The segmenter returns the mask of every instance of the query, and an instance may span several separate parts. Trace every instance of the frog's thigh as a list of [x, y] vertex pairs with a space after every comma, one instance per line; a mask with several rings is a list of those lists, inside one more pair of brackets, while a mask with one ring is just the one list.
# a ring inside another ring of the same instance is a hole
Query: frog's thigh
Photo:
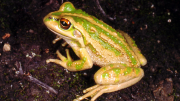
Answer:
[[126, 88], [136, 83], [141, 80], [144, 75], [144, 72], [141, 68], [127, 67], [122, 66], [118, 65], [111, 66], [113, 65], [109, 66], [102, 67], [100, 70], [98, 70], [94, 76], [94, 79], [97, 84], [109, 86], [106, 88], [109, 89], [102, 92], [104, 93], [116, 91], [121, 89]]

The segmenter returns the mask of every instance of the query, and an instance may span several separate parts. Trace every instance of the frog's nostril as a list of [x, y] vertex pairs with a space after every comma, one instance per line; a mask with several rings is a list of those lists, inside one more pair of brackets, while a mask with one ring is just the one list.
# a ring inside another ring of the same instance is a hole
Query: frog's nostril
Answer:
[[52, 19], [51, 15], [49, 18], [50, 19]]
[[55, 18], [54, 19], [54, 20], [59, 21], [59, 19]]

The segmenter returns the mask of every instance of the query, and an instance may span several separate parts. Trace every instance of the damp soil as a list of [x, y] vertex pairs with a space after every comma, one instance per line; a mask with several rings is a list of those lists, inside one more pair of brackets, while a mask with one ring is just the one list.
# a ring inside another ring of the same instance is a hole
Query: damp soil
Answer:
[[[1, 0], [0, 3], [0, 74], [0, 101], [32, 101], [36, 100], [41, 101], [71, 101], [79, 95], [83, 95], [83, 90], [91, 86], [95, 85], [93, 78], [94, 73], [101, 67], [95, 66], [91, 69], [78, 72], [71, 72], [56, 64], [52, 63], [46, 64], [46, 60], [50, 58], [57, 58], [55, 53], [57, 49], [65, 56], [65, 49], [70, 49], [70, 54], [74, 60], [78, 59], [70, 47], [66, 46], [62, 48], [63, 39], [55, 44], [51, 43], [56, 36], [46, 28], [42, 20], [44, 16], [53, 11], [58, 10], [61, 3], [61, 1], [51, 0]], [[104, 94], [95, 101], [180, 101], [180, 46], [180, 28], [179, 30], [180, 22], [180, 4], [179, 0], [111, 0], [99, 0], [102, 9], [106, 12], [106, 16], [103, 16], [102, 11], [99, 10], [95, 1], [85, 0], [68, 0], [74, 4], [76, 8], [81, 9], [94, 16], [102, 20], [114, 28], [127, 32], [135, 41], [142, 53], [147, 59], [147, 65], [143, 66], [142, 67], [146, 75], [136, 84], [132, 86], [115, 92]], [[59, 92], [55, 94], [31, 81], [26, 77], [29, 75], [52, 87]], [[17, 63], [21, 65], [24, 75], [20, 75]], [[3, 50], [3, 48], [7, 43], [12, 48], [8, 52], [8, 48]], [[114, 19], [113, 20], [109, 20], [108, 16]], [[85, 100], [91, 99], [89, 98]]]

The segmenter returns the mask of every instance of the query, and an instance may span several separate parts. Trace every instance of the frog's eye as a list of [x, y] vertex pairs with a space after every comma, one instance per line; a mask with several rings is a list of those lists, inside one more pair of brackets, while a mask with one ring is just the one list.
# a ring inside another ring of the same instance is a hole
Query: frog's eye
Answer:
[[65, 29], [65, 30], [70, 28], [71, 24], [70, 21], [64, 18], [61, 18], [60, 23], [61, 28]]

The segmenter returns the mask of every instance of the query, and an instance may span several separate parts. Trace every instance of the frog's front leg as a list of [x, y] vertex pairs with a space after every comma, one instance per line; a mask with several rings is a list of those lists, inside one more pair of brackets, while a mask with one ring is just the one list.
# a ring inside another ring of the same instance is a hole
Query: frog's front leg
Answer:
[[65, 57], [57, 50], [56, 55], [57, 53], [57, 56], [62, 60], [56, 59], [50, 59], [46, 60], [47, 63], [52, 62], [53, 62], [62, 66], [70, 71], [79, 71], [91, 68], [93, 65], [93, 63], [90, 57], [85, 48], [75, 48], [73, 49], [78, 56], [79, 56], [80, 60], [73, 61], [71, 58], [70, 53], [69, 55], [69, 51], [70, 50], [66, 49], [67, 58]]
[[86, 93], [86, 94], [74, 100], [74, 101], [78, 101], [83, 100], [83, 99], [91, 96], [92, 97], [91, 101], [93, 101], [97, 98], [104, 93], [107, 93], [112, 92], [126, 88], [136, 83], [141, 80], [144, 75], [144, 71], [140, 68], [131, 67], [127, 67], [117, 64], [113, 64], [115, 65], [111, 65], [103, 67], [99, 70], [98, 70], [94, 76], [94, 80], [98, 84], [85, 90], [82, 92]]

